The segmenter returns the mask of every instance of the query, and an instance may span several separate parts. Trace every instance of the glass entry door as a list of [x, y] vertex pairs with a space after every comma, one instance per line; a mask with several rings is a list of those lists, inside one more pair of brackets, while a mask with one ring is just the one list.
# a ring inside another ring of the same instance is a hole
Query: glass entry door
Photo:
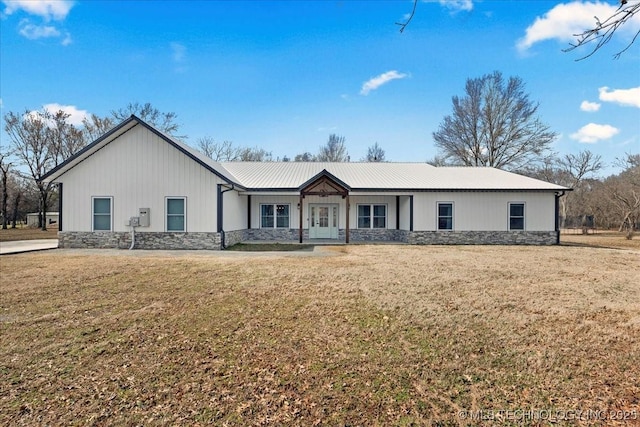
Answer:
[[310, 239], [325, 239], [338, 238], [338, 205], [330, 205], [310, 204], [310, 216], [309, 220], [310, 224], [309, 235]]

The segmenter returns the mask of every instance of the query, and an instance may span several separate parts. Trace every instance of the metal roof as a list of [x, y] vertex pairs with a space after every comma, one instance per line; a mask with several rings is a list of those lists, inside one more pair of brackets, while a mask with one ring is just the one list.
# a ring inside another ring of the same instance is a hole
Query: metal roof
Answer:
[[325, 170], [348, 185], [353, 190], [507, 190], [562, 191], [568, 188], [502, 170], [486, 167], [435, 167], [425, 163], [389, 163], [385, 162], [357, 163], [300, 162], [223, 162], [219, 164], [243, 186], [250, 190], [280, 190], [297, 189], [311, 178]]
[[53, 181], [75, 166], [136, 126], [141, 125], [157, 135], [195, 161], [230, 184], [237, 186], [240, 190], [257, 191], [298, 191], [300, 187], [325, 171], [353, 191], [412, 191], [428, 190], [441, 191], [451, 190], [530, 191], [562, 191], [571, 189], [498, 169], [486, 167], [435, 167], [425, 163], [398, 163], [376, 162], [367, 163], [295, 162], [216, 162], [195, 149], [163, 133], [134, 115], [121, 123], [44, 176], [42, 181]]
[[198, 163], [230, 184], [234, 184], [243, 187], [240, 183], [218, 163], [195, 149], [180, 141], [160, 131], [134, 115], [131, 116], [116, 126], [58, 166], [49, 171], [43, 176], [42, 180], [46, 182], [54, 181], [62, 175], [110, 143], [138, 125], [145, 127]]

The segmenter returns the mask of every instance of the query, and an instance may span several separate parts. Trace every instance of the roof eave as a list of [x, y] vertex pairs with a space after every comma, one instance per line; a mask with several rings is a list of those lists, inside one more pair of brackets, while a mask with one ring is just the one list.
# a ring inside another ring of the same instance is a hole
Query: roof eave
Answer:
[[[113, 140], [134, 128], [136, 124], [132, 126], [126, 127], [137, 119], [134, 115], [128, 118], [91, 143], [45, 174], [41, 179], [41, 181], [46, 182], [53, 181], [84, 160]], [[120, 132], [123, 128], [124, 132]]]
[[[182, 147], [166, 135], [133, 114], [132, 115], [74, 155], [44, 175], [41, 180], [46, 182], [53, 181], [120, 136], [139, 125], [141, 125], [153, 133], [197, 163], [237, 189], [246, 190], [243, 185], [229, 178]], [[129, 126], [132, 122], [133, 126]]]
[[338, 184], [344, 188], [348, 191], [350, 191], [351, 187], [343, 181], [325, 169], [324, 169], [300, 185], [297, 189], [302, 190], [316, 181], [322, 177], [326, 177]]

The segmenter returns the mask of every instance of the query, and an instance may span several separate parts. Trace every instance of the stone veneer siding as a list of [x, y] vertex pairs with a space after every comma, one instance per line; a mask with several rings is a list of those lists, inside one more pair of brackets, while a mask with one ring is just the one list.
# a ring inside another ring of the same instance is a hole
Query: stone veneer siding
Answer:
[[[556, 245], [556, 231], [543, 232], [521, 231], [415, 231], [380, 229], [352, 229], [350, 233], [350, 242], [394, 242], [421, 245]], [[221, 249], [221, 233], [205, 233], [137, 232], [135, 249], [158, 249], [171, 250], [182, 249], [217, 250]], [[132, 235], [128, 232], [65, 232], [58, 232], [59, 248], [108, 248], [129, 249]], [[246, 241], [278, 241], [297, 242], [299, 238], [298, 229], [244, 229], [246, 230], [229, 231], [224, 233], [226, 247]], [[344, 242], [346, 230], [339, 230], [338, 242]], [[303, 230], [303, 241], [309, 242], [308, 230]]]
[[237, 230], [235, 231], [225, 231], [223, 235], [224, 235], [224, 247], [229, 247], [242, 242], [246, 240], [246, 230]]
[[[355, 242], [406, 242], [406, 235], [407, 231], [402, 230], [384, 229], [349, 229], [350, 241]], [[343, 237], [344, 235], [344, 230], [341, 230]]]
[[[162, 232], [136, 232], [134, 249], [156, 249], [167, 250], [186, 249], [219, 250], [221, 245], [220, 233], [211, 232], [190, 232], [184, 233]], [[131, 242], [131, 232], [76, 232], [64, 231], [58, 233], [59, 248], [104, 248], [129, 249]]]
[[410, 244], [427, 245], [441, 244], [442, 245], [552, 245], [556, 244], [557, 233], [554, 231], [454, 231], [447, 232], [441, 231], [411, 231], [406, 234], [404, 241]]

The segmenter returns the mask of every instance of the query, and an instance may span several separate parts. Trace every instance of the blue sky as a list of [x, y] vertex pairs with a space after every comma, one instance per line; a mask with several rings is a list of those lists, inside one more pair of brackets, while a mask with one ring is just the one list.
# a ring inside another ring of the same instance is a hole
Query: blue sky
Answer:
[[[553, 148], [561, 154], [591, 149], [609, 163], [626, 152], [640, 152], [640, 41], [616, 61], [611, 57], [626, 45], [640, 26], [640, 18], [619, 32], [609, 45], [589, 59], [574, 61], [588, 51], [563, 53], [574, 33], [593, 24], [593, 15], [603, 16], [615, 9], [615, 0], [596, 2], [569, 1], [481, 0], [420, 1], [412, 22], [402, 34], [394, 23], [403, 20], [412, 9], [412, 1], [288, 1], [284, 2], [180, 1], [80, 1], [23, 0], [0, 2], [0, 95], [2, 116], [10, 111], [64, 108], [78, 123], [88, 112], [102, 116], [131, 102], [149, 102], [162, 111], [174, 111], [188, 142], [193, 145], [203, 136], [266, 149], [276, 157], [318, 150], [332, 132], [345, 136], [351, 160], [363, 158], [368, 147], [378, 141], [391, 161], [425, 161], [437, 154], [431, 136], [445, 115], [451, 112], [451, 96], [464, 94], [465, 80], [498, 70], [506, 76], [521, 76], [532, 99], [540, 104], [539, 117], [560, 135]], [[8, 142], [3, 131], [2, 146]], [[603, 174], [616, 171], [609, 166]]]

